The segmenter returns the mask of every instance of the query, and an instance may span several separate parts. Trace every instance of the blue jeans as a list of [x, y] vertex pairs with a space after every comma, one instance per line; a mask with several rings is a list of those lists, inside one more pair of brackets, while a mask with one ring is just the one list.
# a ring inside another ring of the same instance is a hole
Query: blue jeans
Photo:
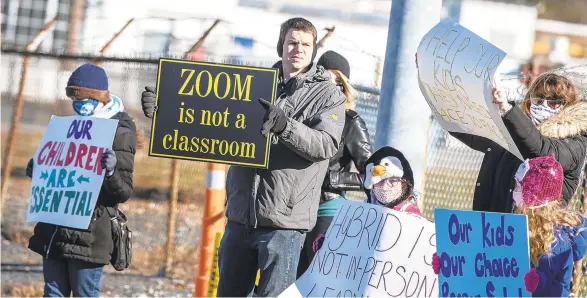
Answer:
[[305, 236], [303, 232], [295, 230], [288, 230], [268, 228], [248, 228], [244, 225], [228, 221], [219, 249], [219, 283], [217, 291], [217, 297], [244, 297], [252, 294], [258, 268], [261, 272], [256, 295], [263, 297], [275, 297], [282, 293], [285, 289], [295, 282], [300, 252]]
[[44, 289], [44, 297], [69, 297], [72, 291], [74, 297], [98, 297], [100, 289], [100, 283], [104, 266], [99, 264], [95, 264], [77, 260], [61, 259], [51, 259], [43, 258], [43, 272], [45, 284]]

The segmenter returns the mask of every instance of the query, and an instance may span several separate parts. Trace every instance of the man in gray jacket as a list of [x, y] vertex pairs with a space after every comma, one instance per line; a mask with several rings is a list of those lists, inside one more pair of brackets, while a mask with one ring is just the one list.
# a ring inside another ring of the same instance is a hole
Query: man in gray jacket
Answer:
[[[219, 283], [217, 291], [217, 297], [247, 296], [253, 291], [257, 270], [261, 270], [257, 296], [277, 296], [295, 282], [300, 251], [306, 233], [315, 226], [322, 183], [328, 167], [328, 161], [337, 152], [345, 120], [345, 96], [340, 88], [331, 82], [329, 72], [313, 63], [316, 52], [317, 31], [312, 23], [302, 18], [293, 18], [282, 23], [277, 48], [278, 55], [283, 59], [273, 67], [280, 69], [276, 106], [260, 98], [260, 103], [266, 110], [261, 134], [270, 133], [272, 144], [268, 170], [236, 166], [230, 166], [226, 183], [227, 195], [226, 215], [228, 220], [219, 249]], [[148, 88], [143, 94], [142, 102], [145, 114], [153, 115], [154, 93]]]

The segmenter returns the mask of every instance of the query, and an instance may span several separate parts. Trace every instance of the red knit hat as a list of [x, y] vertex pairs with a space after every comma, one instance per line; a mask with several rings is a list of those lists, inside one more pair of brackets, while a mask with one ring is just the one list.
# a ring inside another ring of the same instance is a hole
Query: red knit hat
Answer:
[[550, 202], [560, 200], [562, 193], [562, 189], [564, 176], [562, 167], [555, 159], [553, 154], [549, 155], [526, 160], [519, 168], [515, 176], [516, 182], [516, 189], [513, 196], [517, 206], [523, 205], [530, 208], [542, 207]]

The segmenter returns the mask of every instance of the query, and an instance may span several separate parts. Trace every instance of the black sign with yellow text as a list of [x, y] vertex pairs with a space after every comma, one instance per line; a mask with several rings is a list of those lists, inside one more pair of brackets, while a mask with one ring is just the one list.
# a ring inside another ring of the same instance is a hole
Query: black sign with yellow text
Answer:
[[169, 59], [160, 59], [158, 72], [156, 102], [158, 108], [153, 119], [149, 155], [154, 156], [264, 168], [268, 168], [268, 162], [270, 143], [268, 136], [260, 134], [265, 110], [258, 101], [259, 97], [274, 103], [277, 78], [277, 69], [253, 67]]

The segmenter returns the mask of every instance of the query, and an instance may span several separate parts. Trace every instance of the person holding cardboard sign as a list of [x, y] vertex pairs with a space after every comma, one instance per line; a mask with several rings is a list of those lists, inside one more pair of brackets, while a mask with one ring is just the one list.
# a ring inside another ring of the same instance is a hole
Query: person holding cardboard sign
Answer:
[[[277, 45], [277, 54], [283, 59], [273, 66], [279, 69], [276, 104], [272, 104], [264, 99], [258, 101], [265, 109], [261, 134], [267, 134], [272, 142], [268, 169], [260, 169], [241, 166], [230, 166], [226, 182], [227, 199], [226, 216], [228, 220], [219, 249], [219, 263], [220, 278], [217, 291], [218, 297], [247, 296], [253, 291], [257, 269], [261, 270], [257, 295], [262, 296], [277, 296], [296, 281], [296, 270], [305, 234], [315, 226], [322, 184], [330, 161], [338, 150], [345, 121], [345, 95], [339, 87], [332, 83], [330, 73], [313, 62], [316, 54], [317, 31], [312, 23], [302, 18], [292, 18], [282, 24]], [[141, 98], [144, 114], [151, 118], [155, 112], [155, 90], [147, 87]]]
[[[354, 90], [349, 81], [350, 73], [350, 66], [346, 58], [333, 51], [326, 51], [316, 63], [331, 72], [333, 83], [341, 87], [346, 96], [345, 112], [346, 117], [341, 144], [335, 156], [330, 159], [330, 165], [323, 183], [317, 221], [314, 229], [307, 234], [298, 265], [298, 278], [307, 270], [315, 255], [317, 245], [321, 240], [329, 227], [340, 205], [344, 203], [346, 191], [364, 191], [363, 183], [365, 175], [364, 165], [371, 154], [371, 145], [367, 128], [365, 122], [354, 109], [355, 103], [353, 96]], [[353, 162], [359, 172], [350, 172]]]
[[[587, 219], [579, 213], [567, 207], [565, 203], [561, 201], [564, 179], [564, 172], [561, 164], [557, 162], [553, 154], [527, 160], [521, 164], [515, 175], [515, 190], [513, 196], [516, 212], [527, 216], [529, 237], [530, 259], [532, 268], [524, 275], [524, 288], [535, 297], [569, 297], [572, 293], [576, 295], [580, 282], [581, 262], [587, 251]], [[437, 275], [446, 264], [442, 262], [437, 255], [433, 253], [432, 260], [432, 268]]]
[[[117, 231], [112, 218], [118, 219], [118, 204], [126, 202], [133, 193], [134, 156], [137, 146], [137, 131], [134, 121], [124, 110], [122, 100], [108, 91], [108, 78], [103, 68], [92, 64], [84, 64], [76, 69], [69, 78], [66, 89], [66, 94], [72, 101], [72, 106], [77, 115], [83, 116], [89, 120], [75, 121], [80, 125], [72, 125], [66, 133], [73, 138], [86, 138], [91, 139], [90, 130], [92, 123], [90, 119], [114, 119], [118, 121], [111, 150], [105, 150], [103, 154], [96, 154], [98, 149], [81, 145], [76, 152], [67, 150], [62, 156], [71, 161], [75, 155], [75, 163], [88, 166], [93, 160], [100, 166], [96, 169], [104, 178], [93, 210], [84, 208], [87, 216], [92, 215], [87, 229], [70, 227], [42, 222], [37, 223], [34, 230], [34, 235], [30, 238], [28, 248], [43, 256], [44, 293], [45, 297], [68, 297], [72, 294], [76, 297], [98, 297], [100, 289], [100, 282], [105, 265], [118, 262], [116, 253], [119, 249], [127, 252], [128, 247], [117, 245], [113, 231]], [[26, 171], [28, 176], [32, 178], [33, 168], [37, 163], [31, 160]], [[72, 207], [78, 203], [79, 194], [67, 198], [67, 209], [71, 198]], [[81, 196], [79, 206], [85, 201], [85, 196]], [[79, 184], [83, 182], [83, 176], [79, 176]], [[79, 186], [73, 185], [74, 190]], [[65, 195], [62, 200], [66, 202]]]
[[[493, 79], [493, 92], [494, 102], [500, 111], [504, 125], [524, 159], [548, 155], [553, 153], [564, 169], [563, 200], [568, 202], [577, 189], [582, 176], [587, 154], [587, 102], [582, 100], [577, 88], [566, 77], [553, 73], [545, 73], [537, 78], [530, 86], [520, 106], [511, 104], [506, 101], [497, 76]], [[515, 185], [513, 178], [518, 166], [522, 163], [520, 159], [493, 141], [480, 136], [466, 133], [448, 132], [454, 137], [472, 149], [484, 153], [484, 157], [477, 180], [473, 202], [473, 210], [482, 211], [512, 213], [513, 208], [512, 193]], [[418, 62], [416, 56], [416, 67]]]

